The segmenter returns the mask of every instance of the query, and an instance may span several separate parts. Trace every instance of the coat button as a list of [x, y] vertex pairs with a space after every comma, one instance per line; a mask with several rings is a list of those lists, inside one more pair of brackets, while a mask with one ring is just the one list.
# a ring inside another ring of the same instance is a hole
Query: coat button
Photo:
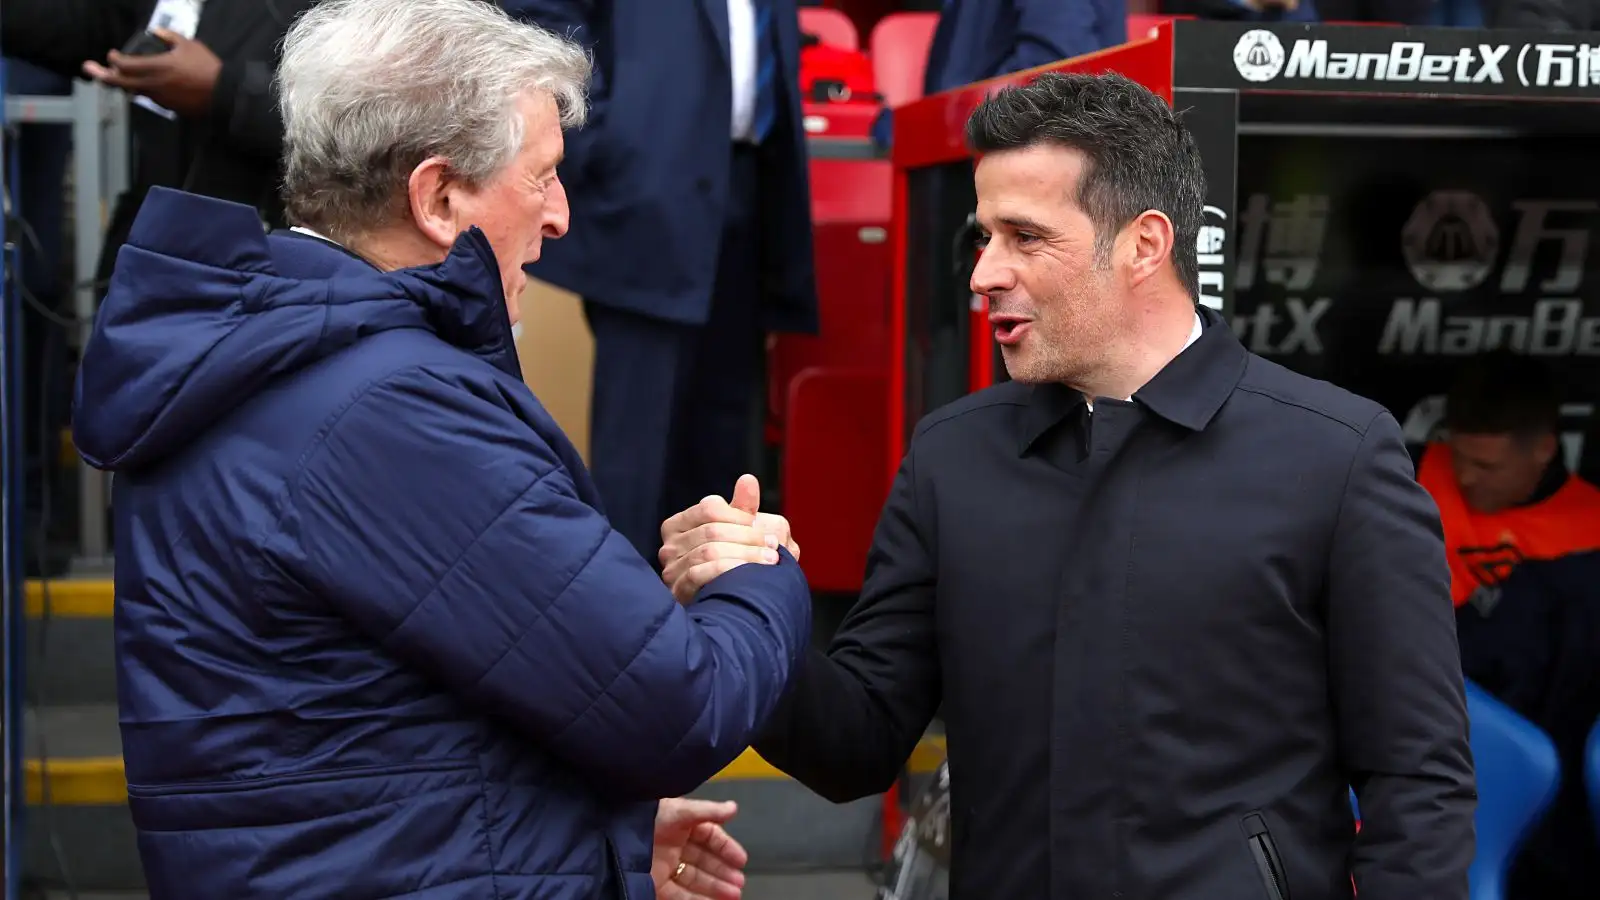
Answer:
[[710, 193], [712, 189], [712, 183], [709, 178], [701, 177], [696, 179], [695, 185], [697, 190], [702, 193]]

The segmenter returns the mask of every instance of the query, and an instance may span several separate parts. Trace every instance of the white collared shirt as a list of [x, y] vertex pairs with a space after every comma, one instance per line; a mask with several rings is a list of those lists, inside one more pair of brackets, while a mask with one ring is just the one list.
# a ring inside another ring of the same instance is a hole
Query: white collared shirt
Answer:
[[729, 55], [732, 85], [732, 113], [731, 138], [735, 141], [749, 141], [752, 135], [755, 113], [759, 55], [756, 39], [756, 24], [754, 3], [750, 0], [728, 0], [729, 42]]
[[311, 229], [301, 226], [291, 226], [289, 230], [293, 232], [313, 237], [335, 245], [342, 246], [326, 236]]

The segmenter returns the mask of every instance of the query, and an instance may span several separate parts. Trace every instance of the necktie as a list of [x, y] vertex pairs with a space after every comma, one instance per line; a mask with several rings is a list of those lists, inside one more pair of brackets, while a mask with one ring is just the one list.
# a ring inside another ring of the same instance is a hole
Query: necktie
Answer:
[[757, 49], [756, 88], [754, 113], [752, 121], [752, 137], [757, 144], [762, 143], [771, 131], [777, 119], [778, 64], [773, 23], [772, 0], [755, 0], [755, 37]]

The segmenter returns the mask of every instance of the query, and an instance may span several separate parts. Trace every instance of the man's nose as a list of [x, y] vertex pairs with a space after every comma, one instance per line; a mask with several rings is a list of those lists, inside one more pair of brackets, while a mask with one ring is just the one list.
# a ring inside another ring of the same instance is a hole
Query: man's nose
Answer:
[[563, 183], [557, 177], [548, 193], [544, 211], [545, 220], [543, 230], [544, 237], [558, 240], [568, 232], [570, 220], [570, 207]]
[[987, 295], [1012, 290], [1016, 285], [1015, 271], [1005, 263], [1001, 254], [987, 250], [980, 253], [970, 280], [970, 288], [975, 293]]

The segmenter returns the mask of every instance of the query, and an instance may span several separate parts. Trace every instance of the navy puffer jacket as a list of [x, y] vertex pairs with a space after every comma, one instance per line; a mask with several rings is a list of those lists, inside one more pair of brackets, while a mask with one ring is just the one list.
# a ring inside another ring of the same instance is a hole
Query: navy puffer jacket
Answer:
[[653, 898], [649, 869], [655, 799], [692, 790], [739, 754], [778, 699], [809, 634], [809, 590], [796, 562], [742, 567], [715, 581], [689, 609], [676, 603], [649, 566], [606, 523], [580, 457], [520, 379], [493, 253], [475, 229], [437, 266], [383, 274], [331, 244], [298, 234], [266, 235], [250, 208], [158, 188], [145, 203], [120, 260], [81, 367], [74, 437], [86, 460], [114, 472], [117, 646], [121, 721], [132, 809], [152, 897], [221, 900], [536, 898]]

